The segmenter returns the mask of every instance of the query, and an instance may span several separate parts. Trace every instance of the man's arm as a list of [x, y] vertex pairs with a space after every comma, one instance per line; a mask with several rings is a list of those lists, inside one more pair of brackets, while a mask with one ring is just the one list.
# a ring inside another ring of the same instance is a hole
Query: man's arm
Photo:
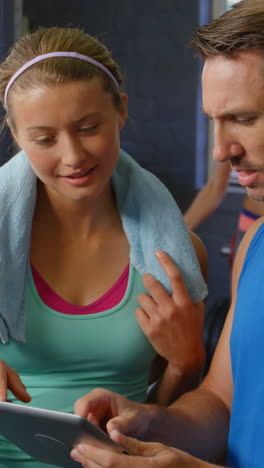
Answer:
[[209, 373], [201, 386], [197, 389], [184, 395], [180, 398], [168, 408], [159, 408], [153, 407], [149, 417], [149, 424], [141, 438], [148, 441], [158, 441], [163, 443], [172, 447], [176, 447], [197, 457], [214, 462], [221, 462], [225, 456], [227, 444], [230, 411], [232, 400], [232, 392], [233, 388], [229, 349], [229, 339], [233, 315], [233, 311], [231, 308], [227, 319], [213, 359]]
[[184, 219], [188, 229], [192, 230], [197, 228], [205, 219], [213, 213], [220, 204], [224, 198], [231, 170], [229, 162], [215, 162], [212, 172], [207, 183], [198, 193], [187, 210], [184, 215]]
[[233, 386], [230, 352], [230, 337], [236, 300], [238, 280], [249, 245], [256, 231], [263, 222], [263, 218], [254, 223], [245, 235], [238, 250], [233, 269], [232, 280], [232, 302], [208, 374], [198, 389], [184, 395], [167, 409], [158, 409], [153, 408], [153, 412], [157, 411], [156, 415], [152, 414], [152, 418], [146, 433], [145, 440], [156, 440], [171, 446], [179, 448], [205, 460], [220, 461], [226, 452], [229, 427], [229, 417], [232, 404]]
[[[184, 395], [168, 408], [160, 406], [133, 403], [125, 398], [105, 390], [96, 390], [77, 401], [75, 407], [75, 412], [83, 417], [87, 417], [94, 422], [100, 424], [107, 419], [107, 431], [113, 434], [114, 439], [126, 445], [126, 441], [119, 436], [115, 429], [124, 434], [129, 434], [139, 439], [157, 441], [188, 451], [191, 455], [200, 459], [194, 458], [177, 450], [172, 454], [172, 450], [160, 445], [158, 449], [154, 444], [147, 444], [149, 449], [140, 445], [137, 452], [138, 458], [133, 460], [133, 466], [140, 468], [151, 466], [156, 461], [159, 466], [164, 468], [189, 466], [209, 468], [214, 466], [206, 461], [212, 462], [221, 460], [226, 451], [229, 426], [229, 418], [232, 402], [233, 388], [229, 344], [236, 295], [237, 283], [247, 250], [251, 240], [262, 220], [255, 223], [246, 234], [240, 245], [234, 265], [232, 285], [233, 300], [208, 374], [203, 383], [198, 389]], [[88, 446], [84, 456], [97, 461], [99, 466], [128, 468], [130, 457], [119, 455], [117, 460], [116, 455], [110, 454], [110, 460], [114, 457], [112, 465], [108, 457], [97, 452], [95, 448]], [[164, 453], [165, 458], [161, 461], [159, 453]], [[107, 465], [100, 461], [102, 459], [107, 460]], [[131, 447], [129, 441], [127, 447]]]
[[72, 458], [81, 463], [84, 468], [155, 468], [220, 468], [219, 465], [212, 464], [195, 458], [183, 451], [157, 443], [145, 443], [122, 435], [116, 431], [113, 431], [112, 436], [114, 440], [127, 449], [134, 456], [121, 455], [109, 450], [91, 445], [78, 445], [71, 453]]

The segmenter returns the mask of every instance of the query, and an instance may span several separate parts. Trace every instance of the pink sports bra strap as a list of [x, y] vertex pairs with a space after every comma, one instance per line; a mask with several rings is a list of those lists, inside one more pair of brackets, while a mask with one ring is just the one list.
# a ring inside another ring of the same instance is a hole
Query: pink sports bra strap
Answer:
[[238, 227], [240, 231], [245, 232], [249, 229], [250, 226], [254, 223], [257, 218], [258, 220], [258, 216], [246, 210], [242, 210], [240, 216], [239, 215]]
[[129, 273], [129, 264], [125, 269], [121, 275], [111, 288], [101, 297], [91, 304], [84, 306], [78, 306], [70, 304], [58, 295], [48, 284], [36, 269], [31, 265], [32, 274], [36, 289], [39, 296], [45, 305], [58, 312], [71, 315], [84, 314], [92, 314], [108, 310], [119, 304], [125, 295], [128, 283]]

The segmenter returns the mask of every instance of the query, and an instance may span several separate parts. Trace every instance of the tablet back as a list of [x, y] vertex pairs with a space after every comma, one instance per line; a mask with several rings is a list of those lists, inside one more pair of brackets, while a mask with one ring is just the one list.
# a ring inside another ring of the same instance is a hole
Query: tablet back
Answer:
[[113, 450], [124, 453], [124, 449], [119, 445], [112, 441], [109, 436], [87, 420], [79, 416], [60, 412], [41, 409], [23, 405], [4, 402], [0, 402], [0, 434], [16, 445], [35, 459], [42, 462], [68, 468], [79, 468], [80, 464], [73, 460], [70, 456], [70, 452], [75, 445], [79, 442], [89, 442], [95, 445], [106, 445]]

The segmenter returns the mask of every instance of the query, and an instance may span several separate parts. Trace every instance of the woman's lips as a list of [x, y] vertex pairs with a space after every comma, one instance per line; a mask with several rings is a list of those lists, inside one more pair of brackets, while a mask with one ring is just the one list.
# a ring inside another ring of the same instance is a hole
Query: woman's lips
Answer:
[[64, 179], [65, 180], [72, 185], [78, 186], [82, 186], [87, 184], [88, 183], [89, 183], [95, 169], [95, 167], [93, 167], [88, 169], [87, 169], [80, 172], [65, 176], [62, 176]]
[[92, 170], [92, 168], [88, 168], [90, 169], [87, 169], [80, 171], [70, 174], [64, 176], [64, 177], [75, 178], [81, 177], [86, 175], [86, 174]]

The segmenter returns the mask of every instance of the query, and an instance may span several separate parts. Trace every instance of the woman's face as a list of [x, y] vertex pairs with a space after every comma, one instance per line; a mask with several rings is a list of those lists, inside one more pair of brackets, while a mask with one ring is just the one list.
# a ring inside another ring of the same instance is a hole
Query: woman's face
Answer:
[[120, 147], [119, 132], [124, 126], [127, 115], [127, 98], [124, 93], [121, 97], [122, 103], [119, 110], [113, 105], [113, 95], [104, 91], [100, 79], [94, 78], [86, 82], [70, 82], [49, 87], [38, 88], [22, 94], [14, 93], [10, 98], [15, 129], [13, 134], [19, 146], [26, 152], [32, 167], [38, 178], [42, 181], [50, 195], [54, 194], [74, 200], [87, 199], [95, 199], [109, 189], [110, 179], [117, 161]]

